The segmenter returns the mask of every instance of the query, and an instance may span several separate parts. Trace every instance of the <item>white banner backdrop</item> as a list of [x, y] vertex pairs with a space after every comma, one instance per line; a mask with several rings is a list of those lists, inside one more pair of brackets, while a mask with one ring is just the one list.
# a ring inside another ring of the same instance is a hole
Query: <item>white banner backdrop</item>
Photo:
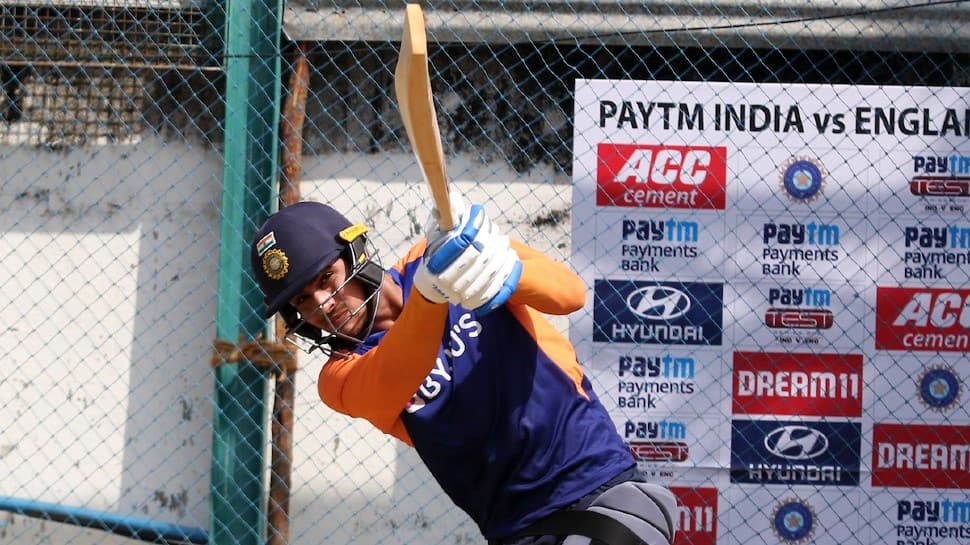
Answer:
[[958, 544], [970, 538], [970, 416], [962, 400], [970, 365], [970, 89], [640, 81], [580, 80], [576, 81], [572, 262], [591, 288], [585, 312], [573, 314], [570, 334], [631, 450], [649, 476], [673, 487], [682, 501], [680, 543], [857, 543]]

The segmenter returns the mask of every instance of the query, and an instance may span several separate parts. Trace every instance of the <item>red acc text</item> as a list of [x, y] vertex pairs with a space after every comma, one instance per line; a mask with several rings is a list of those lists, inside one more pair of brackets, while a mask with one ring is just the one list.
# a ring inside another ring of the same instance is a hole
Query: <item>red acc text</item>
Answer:
[[726, 202], [726, 148], [720, 147], [630, 144], [599, 144], [597, 148], [597, 205], [602, 206], [691, 209], [724, 209]]
[[941, 351], [970, 352], [970, 289], [930, 288], [889, 288], [879, 287], [877, 291], [876, 314], [876, 348], [888, 350]]

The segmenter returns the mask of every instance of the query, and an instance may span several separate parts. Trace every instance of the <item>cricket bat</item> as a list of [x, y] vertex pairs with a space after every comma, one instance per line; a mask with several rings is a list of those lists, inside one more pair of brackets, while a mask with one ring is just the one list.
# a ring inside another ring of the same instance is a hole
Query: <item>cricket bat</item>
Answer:
[[436, 207], [439, 212], [439, 226], [444, 232], [456, 226], [451, 211], [448, 182], [445, 169], [444, 156], [429, 76], [427, 40], [424, 16], [420, 4], [408, 3], [406, 7], [402, 40], [394, 77], [395, 91], [403, 124], [425, 180], [429, 187]]

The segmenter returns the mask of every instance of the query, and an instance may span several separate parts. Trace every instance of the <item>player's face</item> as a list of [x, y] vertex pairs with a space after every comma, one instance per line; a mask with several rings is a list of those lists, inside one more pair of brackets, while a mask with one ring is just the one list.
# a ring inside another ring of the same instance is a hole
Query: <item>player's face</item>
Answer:
[[352, 279], [348, 280], [348, 267], [345, 259], [341, 258], [323, 270], [289, 301], [297, 310], [306, 322], [326, 332], [354, 336], [363, 330], [367, 317], [366, 296], [364, 288], [360, 281]]

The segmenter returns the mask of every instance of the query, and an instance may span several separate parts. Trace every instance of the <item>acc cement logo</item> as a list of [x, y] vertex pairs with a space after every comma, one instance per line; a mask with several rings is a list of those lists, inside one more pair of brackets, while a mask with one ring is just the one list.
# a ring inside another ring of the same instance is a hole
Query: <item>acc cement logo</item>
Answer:
[[827, 451], [829, 444], [827, 437], [821, 432], [815, 429], [804, 426], [790, 425], [780, 427], [766, 434], [764, 441], [765, 448], [770, 453], [783, 458], [794, 460], [805, 460], [817, 457]]
[[816, 523], [816, 516], [811, 504], [792, 498], [781, 501], [775, 508], [771, 516], [772, 530], [780, 541], [795, 545], [800, 545], [810, 541], [814, 534]]
[[821, 197], [825, 186], [825, 172], [820, 162], [815, 159], [803, 157], [797, 157], [789, 160], [783, 167], [780, 182], [781, 187], [792, 201], [806, 203], [814, 201]]
[[665, 321], [675, 319], [685, 315], [691, 309], [691, 301], [689, 296], [676, 288], [665, 286], [647, 286], [632, 291], [626, 298], [627, 308], [636, 315], [649, 320], [660, 320]]
[[962, 394], [962, 383], [958, 374], [951, 368], [945, 365], [938, 365], [927, 368], [917, 379], [919, 399], [922, 405], [928, 409], [939, 412], [949, 411], [958, 405]]

